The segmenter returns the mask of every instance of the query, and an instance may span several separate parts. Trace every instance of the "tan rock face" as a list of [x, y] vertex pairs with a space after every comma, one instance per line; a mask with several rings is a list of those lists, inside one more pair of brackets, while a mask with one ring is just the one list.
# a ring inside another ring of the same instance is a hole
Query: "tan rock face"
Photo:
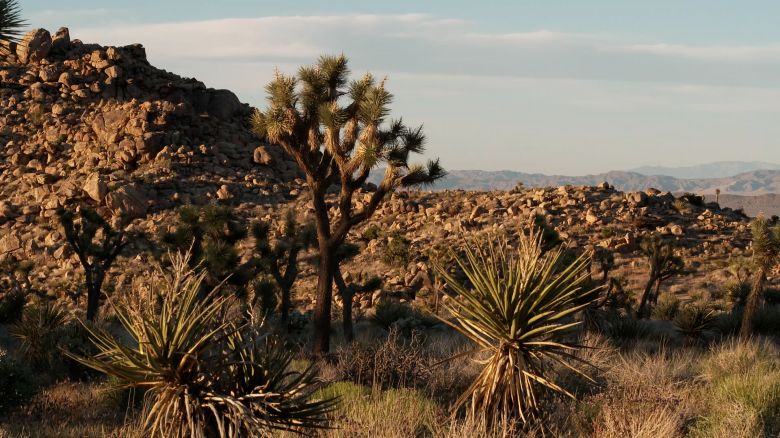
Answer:
[[130, 219], [145, 217], [148, 208], [145, 196], [133, 186], [128, 185], [120, 187], [116, 190], [111, 192], [106, 195], [106, 205], [113, 215]]
[[90, 175], [87, 179], [83, 187], [83, 189], [91, 199], [101, 204], [108, 192], [108, 186], [104, 179], [100, 174], [96, 172]]
[[35, 63], [39, 62], [47, 56], [52, 46], [52, 40], [48, 31], [44, 29], [38, 28], [30, 31], [25, 35], [17, 46], [17, 56], [21, 64]]

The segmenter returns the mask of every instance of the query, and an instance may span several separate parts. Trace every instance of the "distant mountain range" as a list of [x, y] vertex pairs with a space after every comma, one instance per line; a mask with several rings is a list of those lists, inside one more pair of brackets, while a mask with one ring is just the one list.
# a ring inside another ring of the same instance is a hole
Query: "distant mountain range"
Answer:
[[627, 170], [644, 175], [657, 175], [670, 176], [675, 178], [690, 179], [697, 179], [720, 178], [738, 175], [744, 173], [760, 170], [780, 170], [780, 164], [757, 161], [746, 162], [740, 161], [722, 161], [710, 163], [680, 167], [645, 166]]
[[629, 171], [613, 171], [600, 174], [581, 176], [573, 176], [530, 174], [521, 172], [505, 171], [453, 170], [441, 181], [435, 185], [435, 189], [467, 189], [478, 190], [511, 189], [519, 183], [532, 187], [571, 185], [594, 185], [606, 181], [623, 191], [635, 191], [653, 188], [664, 191], [679, 192], [693, 192], [701, 194], [714, 194], [717, 188], [723, 193], [741, 195], [758, 195], [770, 193], [780, 193], [780, 170], [756, 170], [735, 175], [715, 178], [694, 178], [688, 179], [662, 175], [647, 175]]

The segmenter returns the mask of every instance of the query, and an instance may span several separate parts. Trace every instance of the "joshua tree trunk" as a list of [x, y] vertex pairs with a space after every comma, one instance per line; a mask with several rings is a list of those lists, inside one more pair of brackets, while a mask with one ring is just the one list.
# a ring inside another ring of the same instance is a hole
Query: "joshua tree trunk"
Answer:
[[334, 279], [342, 299], [343, 307], [342, 320], [344, 336], [347, 342], [352, 342], [354, 339], [354, 331], [352, 317], [352, 312], [354, 293], [354, 288], [347, 286], [341, 274], [340, 269], [336, 269]]
[[335, 252], [338, 247], [331, 242], [331, 235], [327, 207], [325, 200], [325, 188], [315, 184], [309, 184], [312, 188], [320, 261], [319, 259], [316, 299], [317, 300], [314, 313], [314, 334], [313, 351], [316, 356], [329, 353], [332, 294], [333, 279], [337, 261]]
[[740, 332], [740, 337], [745, 339], [751, 336], [752, 332], [752, 322], [756, 312], [761, 304], [762, 292], [763, 292], [766, 279], [766, 273], [763, 268], [759, 268], [747, 299], [743, 314]]
[[647, 311], [647, 307], [651, 298], [653, 287], [658, 281], [655, 275], [651, 275], [645, 287], [637, 313], [637, 318], [645, 318]]

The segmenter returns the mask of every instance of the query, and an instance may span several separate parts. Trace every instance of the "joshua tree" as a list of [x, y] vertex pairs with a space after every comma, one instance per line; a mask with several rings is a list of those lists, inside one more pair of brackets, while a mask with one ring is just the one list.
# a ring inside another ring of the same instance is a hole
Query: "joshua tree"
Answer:
[[354, 339], [354, 330], [352, 320], [352, 312], [354, 297], [359, 294], [373, 291], [377, 289], [381, 286], [381, 279], [376, 276], [368, 276], [361, 272], [357, 277], [357, 282], [346, 283], [341, 271], [341, 263], [357, 255], [358, 253], [358, 246], [350, 244], [343, 244], [337, 253], [338, 260], [336, 270], [334, 277], [335, 283], [342, 299], [343, 307], [342, 319], [344, 336], [347, 342], [352, 342]]
[[8, 55], [8, 44], [17, 41], [21, 33], [21, 29], [26, 23], [21, 17], [21, 10], [16, 0], [0, 0], [0, 57], [4, 57]]
[[598, 247], [594, 252], [593, 257], [598, 261], [602, 273], [601, 284], [606, 285], [609, 280], [609, 274], [615, 266], [615, 261], [613, 252], [605, 248]]
[[715, 192], [716, 196], [716, 203], [719, 204], [719, 198], [721, 191], [719, 188], [716, 188]]
[[751, 224], [753, 240], [753, 260], [756, 270], [750, 292], [745, 305], [739, 337], [746, 338], [752, 334], [752, 320], [761, 303], [767, 275], [773, 267], [777, 264], [780, 257], [780, 226], [772, 226], [766, 218], [759, 216]]
[[269, 238], [270, 223], [258, 222], [252, 225], [252, 233], [255, 238], [255, 248], [259, 255], [260, 269], [271, 274], [281, 293], [281, 320], [283, 328], [287, 328], [291, 306], [291, 291], [298, 274], [298, 257], [301, 251], [312, 246], [316, 239], [313, 226], [309, 225], [298, 226], [293, 209], [288, 211], [285, 218], [283, 235], [272, 245]]
[[242, 290], [254, 276], [238, 268], [240, 260], [235, 244], [246, 237], [246, 228], [240, 224], [233, 211], [226, 207], [222, 207], [214, 204], [209, 204], [200, 209], [193, 206], [184, 206], [178, 210], [178, 221], [174, 231], [163, 233], [162, 240], [176, 249], [183, 252], [190, 250], [192, 255], [190, 261], [193, 265], [202, 264], [208, 274], [207, 281], [211, 287], [226, 279], [235, 286]]
[[73, 212], [62, 208], [57, 212], [64, 230], [67, 242], [77, 255], [85, 273], [85, 285], [87, 292], [87, 320], [93, 321], [98, 311], [102, 285], [106, 274], [124, 246], [128, 243], [122, 230], [116, 230], [94, 210], [82, 206], [78, 212], [78, 219]]
[[674, 254], [674, 247], [672, 243], [663, 239], [657, 235], [652, 235], [642, 241], [641, 246], [643, 254], [647, 257], [650, 268], [650, 274], [643, 293], [639, 307], [637, 311], [637, 317], [644, 317], [649, 315], [649, 305], [657, 301], [658, 296], [662, 282], [677, 274], [682, 270], [684, 263], [682, 259]]
[[[316, 65], [301, 67], [296, 75], [290, 76], [277, 72], [275, 77], [266, 87], [268, 94], [268, 108], [264, 111], [255, 111], [252, 117], [253, 130], [257, 136], [278, 145], [294, 159], [305, 175], [315, 214], [319, 256], [318, 276], [314, 322], [314, 353], [323, 355], [329, 351], [330, 322], [333, 280], [337, 265], [336, 252], [352, 228], [370, 218], [387, 194], [400, 187], [409, 187], [432, 183], [446, 174], [437, 160], [428, 161], [427, 167], [409, 164], [410, 153], [423, 153], [425, 140], [422, 127], [409, 128], [400, 120], [387, 121], [393, 96], [385, 89], [385, 80], [377, 82], [370, 74], [347, 84], [349, 71], [344, 55], [335, 57], [322, 56]], [[365, 203], [353, 203], [354, 194], [363, 186], [372, 170], [383, 162], [385, 166], [384, 177]], [[327, 191], [333, 184], [339, 187], [335, 211], [331, 211], [326, 198]]]

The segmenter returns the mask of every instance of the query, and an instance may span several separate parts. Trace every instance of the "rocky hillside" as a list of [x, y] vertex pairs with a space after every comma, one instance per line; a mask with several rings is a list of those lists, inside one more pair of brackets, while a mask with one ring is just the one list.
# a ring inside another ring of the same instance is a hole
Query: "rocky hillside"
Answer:
[[44, 29], [33, 30], [16, 46], [9, 47], [12, 55], [0, 65], [2, 102], [0, 110], [0, 254], [41, 252], [62, 256], [61, 239], [51, 219], [59, 206], [84, 202], [93, 203], [105, 216], [143, 218], [185, 203], [202, 204], [212, 199], [229, 200], [236, 203], [271, 204], [282, 202], [289, 194], [289, 182], [297, 176], [296, 168], [277, 148], [260, 145], [248, 129], [249, 106], [240, 102], [232, 92], [207, 88], [203, 83], [158, 69], [148, 63], [143, 46], [105, 47], [70, 39], [66, 27], [52, 35]]
[[[11, 256], [34, 261], [34, 274], [40, 284], [61, 286], [47, 288], [50, 293], [78, 287], [81, 270], [76, 256], [66, 247], [55, 213], [59, 206], [90, 204], [131, 231], [143, 231], [149, 240], [132, 242], [115, 265], [106, 283], [117, 289], [136, 272], [148, 270], [154, 256], [155, 238], [170, 227], [175, 208], [188, 203], [203, 204], [213, 201], [232, 206], [244, 220], [281, 218], [288, 206], [294, 208], [301, 221], [311, 217], [311, 208], [294, 163], [276, 147], [260, 144], [248, 130], [249, 108], [228, 91], [210, 89], [197, 80], [184, 78], [149, 65], [142, 46], [107, 47], [70, 40], [67, 29], [60, 29], [53, 37], [43, 29], [32, 30], [0, 67], [1, 94], [0, 131], [4, 147], [0, 148], [0, 258]], [[430, 287], [431, 257], [472, 237], [526, 223], [538, 215], [545, 218], [571, 246], [608, 248], [618, 253], [618, 266], [630, 277], [644, 270], [637, 242], [645, 234], [658, 231], [677, 240], [692, 263], [723, 267], [730, 256], [745, 254], [748, 246], [747, 218], [716, 205], [680, 205], [672, 194], [651, 190], [624, 193], [593, 177], [584, 182], [534, 176], [534, 185], [555, 186], [570, 182], [574, 186], [489, 192], [469, 191], [402, 192], [394, 194], [369, 223], [354, 231], [349, 239], [363, 249], [344, 271], [347, 279], [355, 272], [383, 275], [383, 289], [360, 298], [360, 310], [390, 295], [412, 301], [422, 286]], [[312, 303], [313, 263], [304, 263], [301, 284], [296, 286], [298, 305], [304, 309]], [[366, 186], [355, 202], [364, 202], [372, 187]], [[516, 182], [508, 179], [505, 187], [514, 187]]]
[[723, 193], [742, 195], [757, 195], [769, 193], [780, 193], [780, 170], [759, 170], [742, 173], [730, 177], [697, 179], [684, 179], [661, 175], [646, 175], [635, 172], [615, 171], [600, 174], [581, 176], [574, 176], [531, 174], [520, 172], [506, 171], [456, 170], [450, 172], [448, 176], [435, 187], [439, 189], [489, 190], [509, 190], [519, 183], [532, 187], [544, 187], [566, 185], [593, 185], [606, 181], [623, 191], [634, 191], [655, 188], [663, 191], [678, 192], [692, 192], [702, 194], [714, 194], [716, 189], [720, 189]]

